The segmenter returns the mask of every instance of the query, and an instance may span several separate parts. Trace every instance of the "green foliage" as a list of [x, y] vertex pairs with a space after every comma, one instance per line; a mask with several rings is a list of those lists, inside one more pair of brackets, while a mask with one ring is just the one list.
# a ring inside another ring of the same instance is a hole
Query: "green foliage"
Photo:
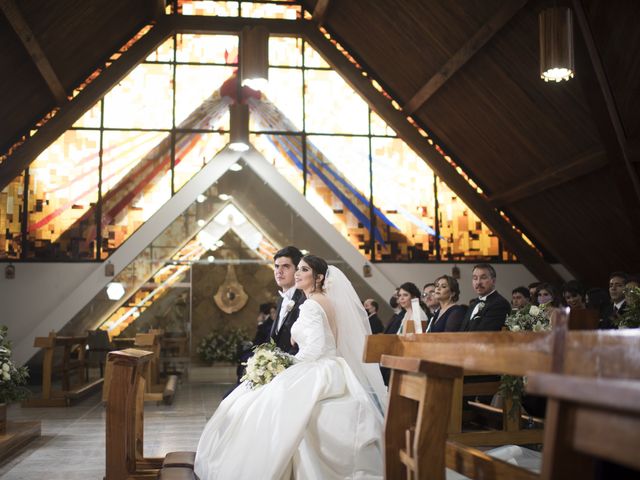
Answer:
[[26, 367], [16, 367], [11, 358], [11, 344], [7, 337], [8, 326], [1, 325], [0, 328], [0, 403], [8, 403], [21, 400], [27, 397], [30, 391], [25, 387], [28, 377], [28, 371]]
[[250, 341], [249, 335], [243, 328], [230, 328], [220, 328], [212, 330], [207, 336], [203, 338], [197, 348], [197, 352], [203, 362], [209, 363], [218, 362], [237, 362], [242, 343]]
[[624, 292], [627, 306], [624, 314], [615, 318], [614, 321], [617, 325], [619, 329], [630, 328], [640, 328], [640, 287], [633, 286], [635, 287], [625, 287]]

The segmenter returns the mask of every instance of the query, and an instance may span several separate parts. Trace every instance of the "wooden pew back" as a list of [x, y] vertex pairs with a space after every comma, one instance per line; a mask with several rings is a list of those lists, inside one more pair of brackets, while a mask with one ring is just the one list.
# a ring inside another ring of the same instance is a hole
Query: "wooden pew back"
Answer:
[[143, 431], [144, 419], [144, 396], [145, 382], [143, 371], [154, 354], [143, 350], [127, 349], [122, 351], [117, 351], [108, 353], [109, 377], [109, 384], [107, 389], [106, 412], [106, 480], [120, 480], [132, 478], [156, 478], [163, 459], [145, 459]]

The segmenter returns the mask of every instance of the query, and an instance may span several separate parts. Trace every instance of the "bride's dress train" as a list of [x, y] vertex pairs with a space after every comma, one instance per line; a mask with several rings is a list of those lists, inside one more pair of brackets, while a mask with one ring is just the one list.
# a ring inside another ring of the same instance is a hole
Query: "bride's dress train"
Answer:
[[292, 328], [292, 337], [299, 346], [296, 363], [280, 374], [270, 383], [252, 390], [244, 383], [235, 389], [220, 405], [205, 427], [197, 449], [195, 471], [201, 480], [280, 479], [317, 480], [348, 479], [374, 479], [383, 477], [383, 416], [343, 358], [337, 356], [336, 343], [323, 308], [315, 300], [309, 299], [301, 306], [299, 318]]

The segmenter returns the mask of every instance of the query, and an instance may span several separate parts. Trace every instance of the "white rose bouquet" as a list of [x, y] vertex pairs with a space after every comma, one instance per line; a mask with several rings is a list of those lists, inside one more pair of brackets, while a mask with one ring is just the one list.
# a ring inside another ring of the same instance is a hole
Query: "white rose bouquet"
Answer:
[[276, 376], [294, 363], [294, 357], [278, 348], [272, 339], [272, 342], [259, 345], [255, 347], [253, 356], [245, 363], [246, 371], [240, 381], [246, 381], [251, 389], [271, 382]]

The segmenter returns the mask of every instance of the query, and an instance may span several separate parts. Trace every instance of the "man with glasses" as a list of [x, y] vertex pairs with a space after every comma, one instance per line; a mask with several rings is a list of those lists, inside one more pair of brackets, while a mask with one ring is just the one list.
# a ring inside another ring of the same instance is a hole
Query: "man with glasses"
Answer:
[[433, 318], [439, 308], [439, 302], [435, 298], [435, 283], [431, 282], [423, 285], [422, 298], [422, 302], [427, 306], [428, 310], [427, 315], [430, 321]]

